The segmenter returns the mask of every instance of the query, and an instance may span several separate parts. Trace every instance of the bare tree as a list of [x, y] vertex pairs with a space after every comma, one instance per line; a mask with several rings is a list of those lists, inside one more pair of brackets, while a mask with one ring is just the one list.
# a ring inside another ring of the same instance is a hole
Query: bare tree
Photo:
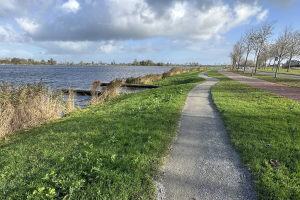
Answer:
[[292, 31], [291, 35], [290, 33], [289, 43], [287, 49], [287, 58], [289, 59], [288, 63], [288, 67], [287, 72], [290, 70], [291, 62], [292, 58], [296, 56], [300, 56], [300, 30], [295, 30], [297, 31]]
[[245, 44], [244, 46], [245, 41], [244, 37], [241, 37], [239, 41], [236, 41], [238, 42], [234, 45], [233, 49], [233, 53], [235, 57], [235, 59], [237, 63], [237, 68], [239, 68], [241, 62], [240, 62], [242, 57], [245, 52]]
[[[264, 65], [264, 70], [268, 65], [268, 69], [270, 67], [270, 63], [274, 60], [276, 56], [275, 53], [276, 51], [274, 49], [274, 44], [271, 42], [267, 42], [264, 46], [262, 50], [261, 55], [262, 59], [260, 60], [262, 60]], [[267, 61], [269, 61], [269, 62], [267, 65]]]
[[270, 66], [272, 61], [275, 61], [275, 58], [277, 54], [276, 51], [277, 50], [274, 43], [273, 42], [269, 42], [271, 43], [268, 43], [267, 47], [268, 51], [267, 55], [268, 59], [269, 62], [267, 66], [268, 66], [268, 70]]
[[288, 54], [288, 47], [290, 43], [290, 40], [293, 28], [291, 27], [293, 26], [286, 26], [285, 28], [280, 34], [277, 40], [276, 41], [277, 48], [278, 52], [278, 64], [276, 68], [275, 75], [275, 79], [277, 76], [277, 75], [281, 61], [286, 58], [286, 57]]
[[234, 69], [236, 62], [237, 58], [236, 60], [236, 55], [234, 51], [230, 52], [230, 55], [229, 56], [231, 60], [232, 64], [232, 69]]
[[246, 55], [244, 67], [244, 74], [245, 72], [245, 71], [247, 64], [248, 57], [250, 53], [253, 49], [254, 45], [254, 35], [256, 31], [253, 27], [252, 29], [247, 30], [244, 37], [244, 46]]
[[274, 28], [273, 25], [274, 25], [276, 21], [272, 21], [274, 22], [266, 22], [257, 29], [257, 31], [253, 34], [252, 38], [254, 41], [254, 45], [253, 49], [255, 50], [256, 58], [255, 75], [256, 73], [258, 64], [258, 60], [262, 51], [268, 40], [273, 34], [273, 32], [272, 32]]

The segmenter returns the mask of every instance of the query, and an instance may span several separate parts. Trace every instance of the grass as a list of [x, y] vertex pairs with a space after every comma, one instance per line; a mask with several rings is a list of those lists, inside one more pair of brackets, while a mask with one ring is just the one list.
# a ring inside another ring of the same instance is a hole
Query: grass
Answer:
[[[287, 70], [288, 69], [284, 69], [280, 68], [278, 72], [279, 73], [285, 74], [300, 75], [300, 69], [298, 66], [298, 69], [290, 69], [288, 73]], [[271, 66], [268, 70], [268, 68], [264, 68], [258, 69], [258, 71], [269, 72], [273, 72], [273, 70]], [[276, 70], [276, 68], [274, 68], [274, 73]]]
[[[176, 133], [182, 109], [189, 91], [196, 85], [205, 80], [198, 77], [199, 70], [166, 78], [159, 83], [165, 87], [128, 94], [122, 94], [115, 98], [97, 105], [74, 111], [65, 117], [39, 127], [13, 134], [0, 142], [0, 199], [156, 199], [155, 192], [154, 180], [163, 162], [163, 158], [167, 155]], [[176, 79], [181, 80], [176, 83]]]
[[[242, 162], [245, 165], [255, 178], [255, 183], [258, 193], [260, 199], [300, 199], [300, 128], [299, 124], [300, 112], [300, 103], [251, 87], [233, 80], [221, 75], [216, 71], [212, 71], [205, 74], [222, 80], [212, 88], [212, 93], [214, 102], [220, 113], [232, 142], [239, 154]], [[271, 166], [270, 159], [279, 161], [280, 166], [276, 167]]]
[[[289, 86], [296, 87], [300, 87], [300, 79], [296, 79], [281, 77], [277, 77], [276, 79], [273, 75], [269, 75], [257, 74], [252, 76], [252, 77], [256, 78], [270, 82], [279, 84]], [[234, 73], [251, 77], [251, 73], [250, 73], [244, 72], [246, 73], [241, 72], [231, 71]]]

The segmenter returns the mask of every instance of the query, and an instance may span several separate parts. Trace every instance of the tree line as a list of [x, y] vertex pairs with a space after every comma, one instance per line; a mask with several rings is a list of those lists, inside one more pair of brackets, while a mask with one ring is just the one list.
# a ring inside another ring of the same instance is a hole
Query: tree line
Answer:
[[[244, 73], [246, 67], [251, 65], [255, 66], [255, 74], [258, 67], [265, 66], [270, 67], [273, 63], [273, 68], [276, 67], [275, 76], [276, 78], [281, 63], [285, 60], [287, 60], [287, 71], [289, 71], [291, 67], [292, 59], [300, 58], [300, 30], [296, 30], [292, 25], [285, 27], [279, 34], [278, 38], [272, 39], [274, 27], [275, 21], [271, 22], [267, 22], [257, 27], [252, 28], [247, 30], [234, 45], [232, 50], [229, 55], [231, 59], [233, 69], [235, 68], [244, 67]], [[248, 57], [250, 53], [254, 53], [254, 60], [249, 62]], [[278, 62], [276, 66], [274, 62]]]
[[51, 58], [50, 60], [46, 61], [43, 59], [40, 61], [35, 61], [35, 60], [31, 58], [27, 59], [19, 58], [11, 58], [8, 57], [0, 59], [0, 64], [4, 64], [11, 65], [9, 64], [20, 65], [56, 65], [57, 63], [58, 62]]
[[[59, 63], [55, 60], [51, 58], [51, 59], [46, 61], [43, 59], [40, 61], [35, 61], [35, 60], [31, 58], [27, 59], [19, 58], [11, 58], [8, 57], [0, 59], [0, 64], [7, 65], [13, 64], [14, 65], [64, 65], [109, 65], [109, 64], [99, 61], [98, 63], [90, 62], [92, 63], [81, 61], [77, 63], [71, 62], [61, 62]], [[200, 65], [196, 62], [191, 62], [183, 64], [174, 64], [167, 62], [168, 63], [158, 62], [156, 63], [151, 60], [136, 61], [138, 60], [136, 59], [131, 63], [118, 63], [118, 64], [114, 61], [112, 61], [110, 65], [126, 66], [181, 66], [185, 65], [192, 66], [198, 66]]]
[[[138, 60], [136, 58], [130, 65], [130, 63], [127, 65], [142, 66], [179, 66], [183, 64], [174, 64], [167, 62], [168, 63], [159, 62], [155, 63], [151, 60], [136, 61]], [[188, 62], [190, 63], [186, 63], [183, 65], [198, 66], [200, 65], [196, 62]]]

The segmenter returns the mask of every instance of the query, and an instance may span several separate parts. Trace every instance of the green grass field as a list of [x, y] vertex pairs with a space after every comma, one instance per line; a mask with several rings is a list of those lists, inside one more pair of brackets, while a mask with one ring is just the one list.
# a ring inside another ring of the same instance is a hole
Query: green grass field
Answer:
[[[289, 70], [289, 72], [287, 72], [287, 69], [279, 69], [278, 73], [289, 74], [296, 75], [300, 75], [300, 67], [298, 70], [292, 69]], [[271, 66], [268, 70], [268, 68], [264, 69], [258, 69], [258, 71], [269, 72], [273, 72], [273, 70]], [[274, 71], [274, 73], [276, 69], [275, 67]]]
[[[277, 77], [276, 79], [273, 75], [269, 75], [257, 74], [252, 76], [252, 77], [256, 78], [270, 82], [279, 84], [289, 86], [296, 87], [300, 87], [300, 79], [294, 79], [282, 77]], [[247, 73], [232, 71], [231, 72], [242, 75], [251, 77], [251, 73]]]
[[164, 85], [165, 87], [129, 94], [123, 94], [105, 103], [75, 111], [65, 117], [33, 129], [13, 134], [0, 141], [0, 199], [156, 199], [154, 181], [163, 163], [163, 159], [169, 152], [169, 148], [176, 134], [180, 117], [188, 92], [196, 85], [205, 81], [197, 76], [200, 71], [196, 71], [173, 76], [154, 84]]
[[[222, 80], [212, 88], [212, 93], [214, 102], [220, 113], [232, 142], [239, 154], [242, 162], [254, 176], [256, 186], [260, 199], [300, 199], [300, 126], [299, 122], [300, 116], [300, 103], [251, 87], [233, 80], [221, 75], [216, 71], [211, 71], [205, 74]], [[270, 164], [270, 159], [277, 160], [280, 166], [274, 167]]]

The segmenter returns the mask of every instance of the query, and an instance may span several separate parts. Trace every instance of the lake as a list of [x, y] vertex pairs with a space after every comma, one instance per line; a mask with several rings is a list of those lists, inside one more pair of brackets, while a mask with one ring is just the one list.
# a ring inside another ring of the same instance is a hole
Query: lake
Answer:
[[94, 80], [101, 80], [101, 82], [109, 82], [116, 78], [123, 78], [143, 76], [149, 74], [160, 74], [171, 69], [173, 67], [161, 66], [81, 66], [51, 65], [0, 65], [0, 81], [4, 81], [20, 83], [20, 82], [27, 83], [39, 82], [42, 79], [44, 83], [52, 88], [69, 88], [71, 83], [74, 89], [89, 90], [91, 89], [91, 85]]
[[[72, 84], [73, 89], [84, 90], [91, 90], [91, 85], [94, 80], [99, 80], [102, 82], [109, 82], [117, 78], [127, 78], [133, 76], [133, 77], [144, 76], [148, 74], [160, 74], [171, 69], [173, 67], [163, 66], [82, 66], [74, 65], [76, 66], [56, 65], [0, 65], [0, 81], [7, 81], [15, 85], [21, 82], [24, 83], [29, 83], [38, 82], [42, 79], [45, 84], [53, 89], [67, 89]], [[89, 100], [89, 97], [81, 96], [83, 97], [78, 96], [78, 100], [81, 107], [85, 105], [85, 101]], [[133, 92], [138, 90], [122, 88], [120, 92]]]

